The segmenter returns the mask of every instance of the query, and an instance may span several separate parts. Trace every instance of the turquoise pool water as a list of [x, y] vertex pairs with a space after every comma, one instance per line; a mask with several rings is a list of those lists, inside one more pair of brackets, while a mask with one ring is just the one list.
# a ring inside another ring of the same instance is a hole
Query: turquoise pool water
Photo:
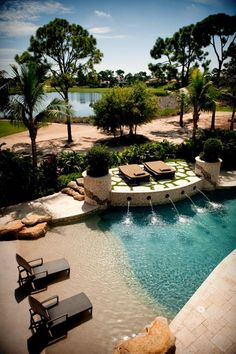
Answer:
[[101, 218], [100, 225], [103, 229], [111, 231], [123, 245], [124, 252], [129, 262], [130, 270], [136, 281], [158, 305], [169, 318], [173, 317], [183, 306], [200, 285], [221, 260], [236, 248], [236, 190], [220, 191], [206, 194], [213, 203], [209, 203], [201, 194], [192, 197], [192, 203], [189, 199], [176, 203], [178, 214], [172, 205], [155, 206], [152, 213], [152, 208], [130, 208], [129, 215], [126, 209], [116, 208], [104, 212]]

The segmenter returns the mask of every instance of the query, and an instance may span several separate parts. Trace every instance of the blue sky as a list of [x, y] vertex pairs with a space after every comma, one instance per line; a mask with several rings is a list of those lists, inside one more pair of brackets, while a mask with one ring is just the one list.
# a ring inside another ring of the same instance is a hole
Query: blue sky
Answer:
[[135, 73], [141, 71], [148, 71], [148, 63], [155, 62], [149, 55], [157, 37], [167, 37], [171, 36], [182, 27], [201, 20], [211, 14], [222, 12], [232, 15], [236, 13], [236, 4], [234, 0], [139, 0], [65, 0], [52, 1], [48, 0], [0, 0], [0, 70], [5, 70], [10, 73], [11, 71], [9, 64], [14, 63], [14, 54], [20, 54], [28, 48], [30, 36], [35, 34], [36, 29], [57, 17], [66, 19], [70, 22], [79, 24], [96, 37], [97, 41], [97, 46], [104, 54], [102, 62], [94, 67], [97, 71], [109, 69], [113, 70], [122, 69], [127, 73]]

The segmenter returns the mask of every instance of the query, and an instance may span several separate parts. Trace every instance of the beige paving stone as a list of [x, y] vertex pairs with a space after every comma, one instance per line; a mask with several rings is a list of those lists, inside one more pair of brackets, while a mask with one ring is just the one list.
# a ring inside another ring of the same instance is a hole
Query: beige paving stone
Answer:
[[197, 338], [194, 342], [194, 346], [199, 349], [197, 353], [206, 354], [215, 354], [215, 350], [218, 348], [209, 340], [211, 339], [207, 338], [207, 332], [204, 333], [204, 334]]
[[211, 339], [212, 343], [218, 347], [219, 349], [223, 351], [228, 349], [232, 346], [233, 342], [232, 341], [226, 334], [227, 334], [227, 329], [225, 334], [223, 330], [225, 329], [223, 329]]
[[202, 323], [203, 323], [205, 319], [201, 314], [195, 311], [190, 315], [192, 316], [188, 316], [183, 322], [183, 325], [187, 327], [191, 332], [196, 328]]
[[178, 338], [182, 343], [184, 343], [185, 346], [188, 346], [195, 341], [195, 337], [194, 336], [187, 328], [184, 327], [177, 332]]
[[222, 318], [218, 321], [217, 321], [213, 318], [207, 318], [203, 323], [203, 324], [208, 331], [213, 335], [217, 334], [222, 328], [223, 327], [227, 324], [227, 321], [223, 318]]
[[224, 354], [235, 354], [236, 352], [236, 343], [233, 344], [233, 345], [224, 352]]

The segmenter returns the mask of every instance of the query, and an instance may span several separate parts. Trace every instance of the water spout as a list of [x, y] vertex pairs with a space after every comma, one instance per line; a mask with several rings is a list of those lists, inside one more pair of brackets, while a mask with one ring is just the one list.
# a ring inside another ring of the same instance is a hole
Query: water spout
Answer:
[[197, 191], [201, 193], [208, 202], [212, 202], [210, 200], [203, 191], [197, 188], [196, 189]]
[[181, 216], [175, 204], [168, 194], [167, 193], [166, 198], [168, 198], [172, 204], [172, 206], [173, 206], [176, 213], [178, 217], [179, 222], [183, 223], [185, 224], [189, 222], [189, 219], [186, 217], [182, 215]]
[[192, 204], [195, 210], [199, 213], [203, 213], [207, 210], [204, 208], [198, 207], [194, 202], [190, 196], [185, 192], [185, 194]]
[[132, 215], [130, 211], [130, 204], [131, 198], [128, 197], [127, 200], [127, 212], [122, 222], [122, 224], [127, 225], [131, 225], [133, 223], [133, 219]]
[[197, 191], [201, 193], [205, 198], [208, 202], [210, 208], [214, 210], [218, 210], [222, 208], [222, 204], [214, 202], [211, 201], [204, 192], [197, 188]]
[[150, 222], [153, 226], [154, 225], [158, 222], [158, 218], [156, 213], [155, 212], [153, 208], [153, 203], [152, 205], [151, 197], [147, 197], [147, 198], [149, 201], [151, 209], [151, 218]]

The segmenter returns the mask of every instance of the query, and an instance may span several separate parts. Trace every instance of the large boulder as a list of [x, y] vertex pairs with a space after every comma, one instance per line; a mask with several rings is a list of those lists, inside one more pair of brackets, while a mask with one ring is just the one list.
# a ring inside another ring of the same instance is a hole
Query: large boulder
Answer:
[[27, 216], [21, 220], [25, 225], [26, 226], [33, 226], [39, 223], [46, 222], [50, 222], [52, 218], [50, 215], [40, 215], [32, 213], [32, 214], [25, 215]]
[[17, 231], [17, 238], [22, 239], [33, 239], [45, 236], [45, 235], [47, 231], [47, 222], [42, 222], [44, 223], [38, 223], [37, 225], [26, 227], [26, 226], [22, 228], [18, 233]]
[[113, 350], [113, 354], [170, 354], [175, 353], [175, 337], [170, 330], [167, 319], [162, 317], [157, 317], [145, 330], [145, 331], [139, 334], [135, 337], [130, 339], [119, 342]]
[[0, 236], [13, 235], [15, 236], [19, 230], [21, 230], [24, 226], [24, 225], [21, 220], [14, 220], [4, 224], [0, 225]]

